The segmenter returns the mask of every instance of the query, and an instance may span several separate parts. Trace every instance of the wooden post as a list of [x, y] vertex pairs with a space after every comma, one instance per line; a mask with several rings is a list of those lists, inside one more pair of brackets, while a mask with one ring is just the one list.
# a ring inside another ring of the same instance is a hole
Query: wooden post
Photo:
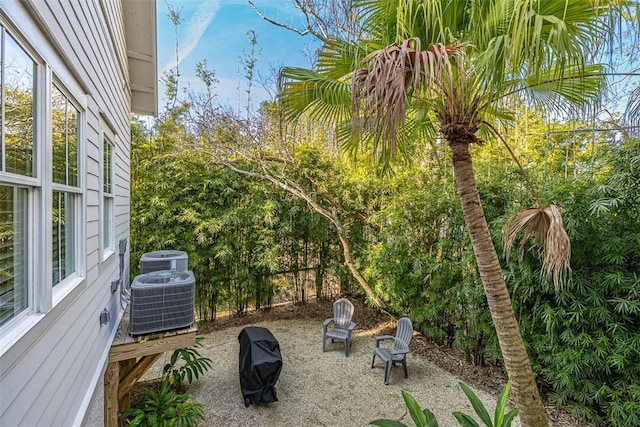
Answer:
[[104, 413], [105, 427], [118, 427], [119, 423], [118, 419], [119, 415], [118, 410], [119, 367], [119, 362], [108, 362], [104, 377]]
[[129, 393], [135, 384], [149, 367], [166, 351], [194, 346], [197, 332], [197, 328], [193, 327], [176, 331], [161, 332], [142, 336], [129, 336], [128, 331], [129, 318], [126, 314], [122, 319], [110, 350], [107, 366], [104, 376], [104, 427], [119, 427], [119, 413], [124, 410], [129, 409], [130, 403]]
[[[127, 359], [129, 360], [119, 361], [119, 383], [122, 383], [122, 379], [126, 377], [131, 371], [136, 363], [136, 359]], [[127, 392], [126, 394], [122, 394], [119, 388], [118, 395], [118, 401], [119, 411], [124, 411], [130, 409], [131, 404], [130, 401], [130, 394]]]

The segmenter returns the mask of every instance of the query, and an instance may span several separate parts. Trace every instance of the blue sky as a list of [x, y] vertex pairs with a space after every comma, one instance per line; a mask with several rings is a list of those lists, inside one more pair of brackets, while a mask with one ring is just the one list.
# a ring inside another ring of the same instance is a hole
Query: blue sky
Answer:
[[[175, 67], [176, 60], [174, 28], [168, 16], [168, 4], [175, 10], [179, 11], [182, 21], [178, 28], [180, 86], [197, 85], [194, 71], [196, 63], [206, 58], [209, 69], [215, 70], [216, 76], [220, 81], [216, 89], [221, 103], [235, 108], [239, 105], [244, 106], [246, 102], [244, 71], [240, 65], [240, 57], [249, 54], [251, 47], [247, 31], [254, 30], [257, 36], [256, 55], [258, 72], [264, 76], [270, 75], [270, 70], [284, 65], [309, 67], [309, 61], [302, 51], [318, 44], [311, 36], [302, 37], [295, 33], [262, 20], [245, 0], [167, 0], [157, 0], [158, 43], [158, 71], [161, 73]], [[293, 6], [290, 0], [255, 0], [255, 5], [266, 15], [279, 21], [301, 26], [302, 16]], [[269, 98], [269, 93], [256, 84], [253, 90], [256, 105], [261, 101]], [[240, 102], [238, 102], [238, 85], [240, 85]], [[165, 90], [161, 87], [161, 98]]]

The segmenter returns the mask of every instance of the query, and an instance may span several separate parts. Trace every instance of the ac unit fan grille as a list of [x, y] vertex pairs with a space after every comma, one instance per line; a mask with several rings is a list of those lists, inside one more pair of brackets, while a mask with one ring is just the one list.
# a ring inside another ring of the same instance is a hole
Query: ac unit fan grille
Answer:
[[[163, 271], [140, 275], [136, 277], [131, 287], [130, 333], [136, 335], [189, 327], [194, 321], [195, 282], [192, 271], [178, 272], [171, 272]], [[165, 281], [170, 277], [169, 284]]]

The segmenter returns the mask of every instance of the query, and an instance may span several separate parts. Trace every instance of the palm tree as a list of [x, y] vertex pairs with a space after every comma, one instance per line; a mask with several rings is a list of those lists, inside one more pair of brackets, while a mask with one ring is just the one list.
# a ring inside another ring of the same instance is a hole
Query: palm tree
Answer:
[[[418, 136], [433, 142], [438, 133], [451, 149], [454, 174], [460, 201], [507, 371], [510, 376], [524, 426], [540, 426], [548, 424], [535, 379], [513, 310], [498, 258], [483, 211], [474, 173], [470, 147], [482, 144], [482, 138], [497, 137], [498, 124], [509, 126], [515, 101], [525, 99], [562, 112], [569, 106], [589, 103], [598, 96], [602, 81], [602, 65], [589, 63], [590, 50], [608, 32], [606, 16], [614, 1], [584, 0], [354, 0], [354, 9], [362, 19], [363, 38], [355, 42], [332, 39], [324, 43], [315, 69], [284, 68], [281, 73], [281, 103], [287, 119], [293, 120], [304, 112], [315, 118], [337, 124], [337, 133], [345, 148], [352, 151], [369, 150], [386, 166], [396, 153], [402, 154], [406, 144]], [[541, 205], [512, 222], [516, 228], [508, 231], [506, 240], [511, 243], [516, 232], [529, 225], [524, 237], [550, 238], [553, 244], [543, 257], [549, 272], [557, 281], [568, 266], [569, 245], [556, 208]]]

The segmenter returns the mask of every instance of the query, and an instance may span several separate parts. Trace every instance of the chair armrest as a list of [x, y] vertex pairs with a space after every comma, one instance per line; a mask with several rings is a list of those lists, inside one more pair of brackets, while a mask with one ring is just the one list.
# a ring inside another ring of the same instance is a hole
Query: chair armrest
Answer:
[[380, 343], [381, 342], [387, 340], [393, 340], [395, 337], [388, 335], [382, 335], [380, 336], [376, 336], [375, 339], [375, 346], [378, 347]]
[[350, 323], [347, 329], [350, 331], [351, 331], [355, 328], [356, 324], [354, 322], [350, 322]]
[[325, 319], [323, 323], [323, 329], [326, 333], [328, 325], [334, 321], [334, 319], [332, 318], [327, 318], [329, 319]]

